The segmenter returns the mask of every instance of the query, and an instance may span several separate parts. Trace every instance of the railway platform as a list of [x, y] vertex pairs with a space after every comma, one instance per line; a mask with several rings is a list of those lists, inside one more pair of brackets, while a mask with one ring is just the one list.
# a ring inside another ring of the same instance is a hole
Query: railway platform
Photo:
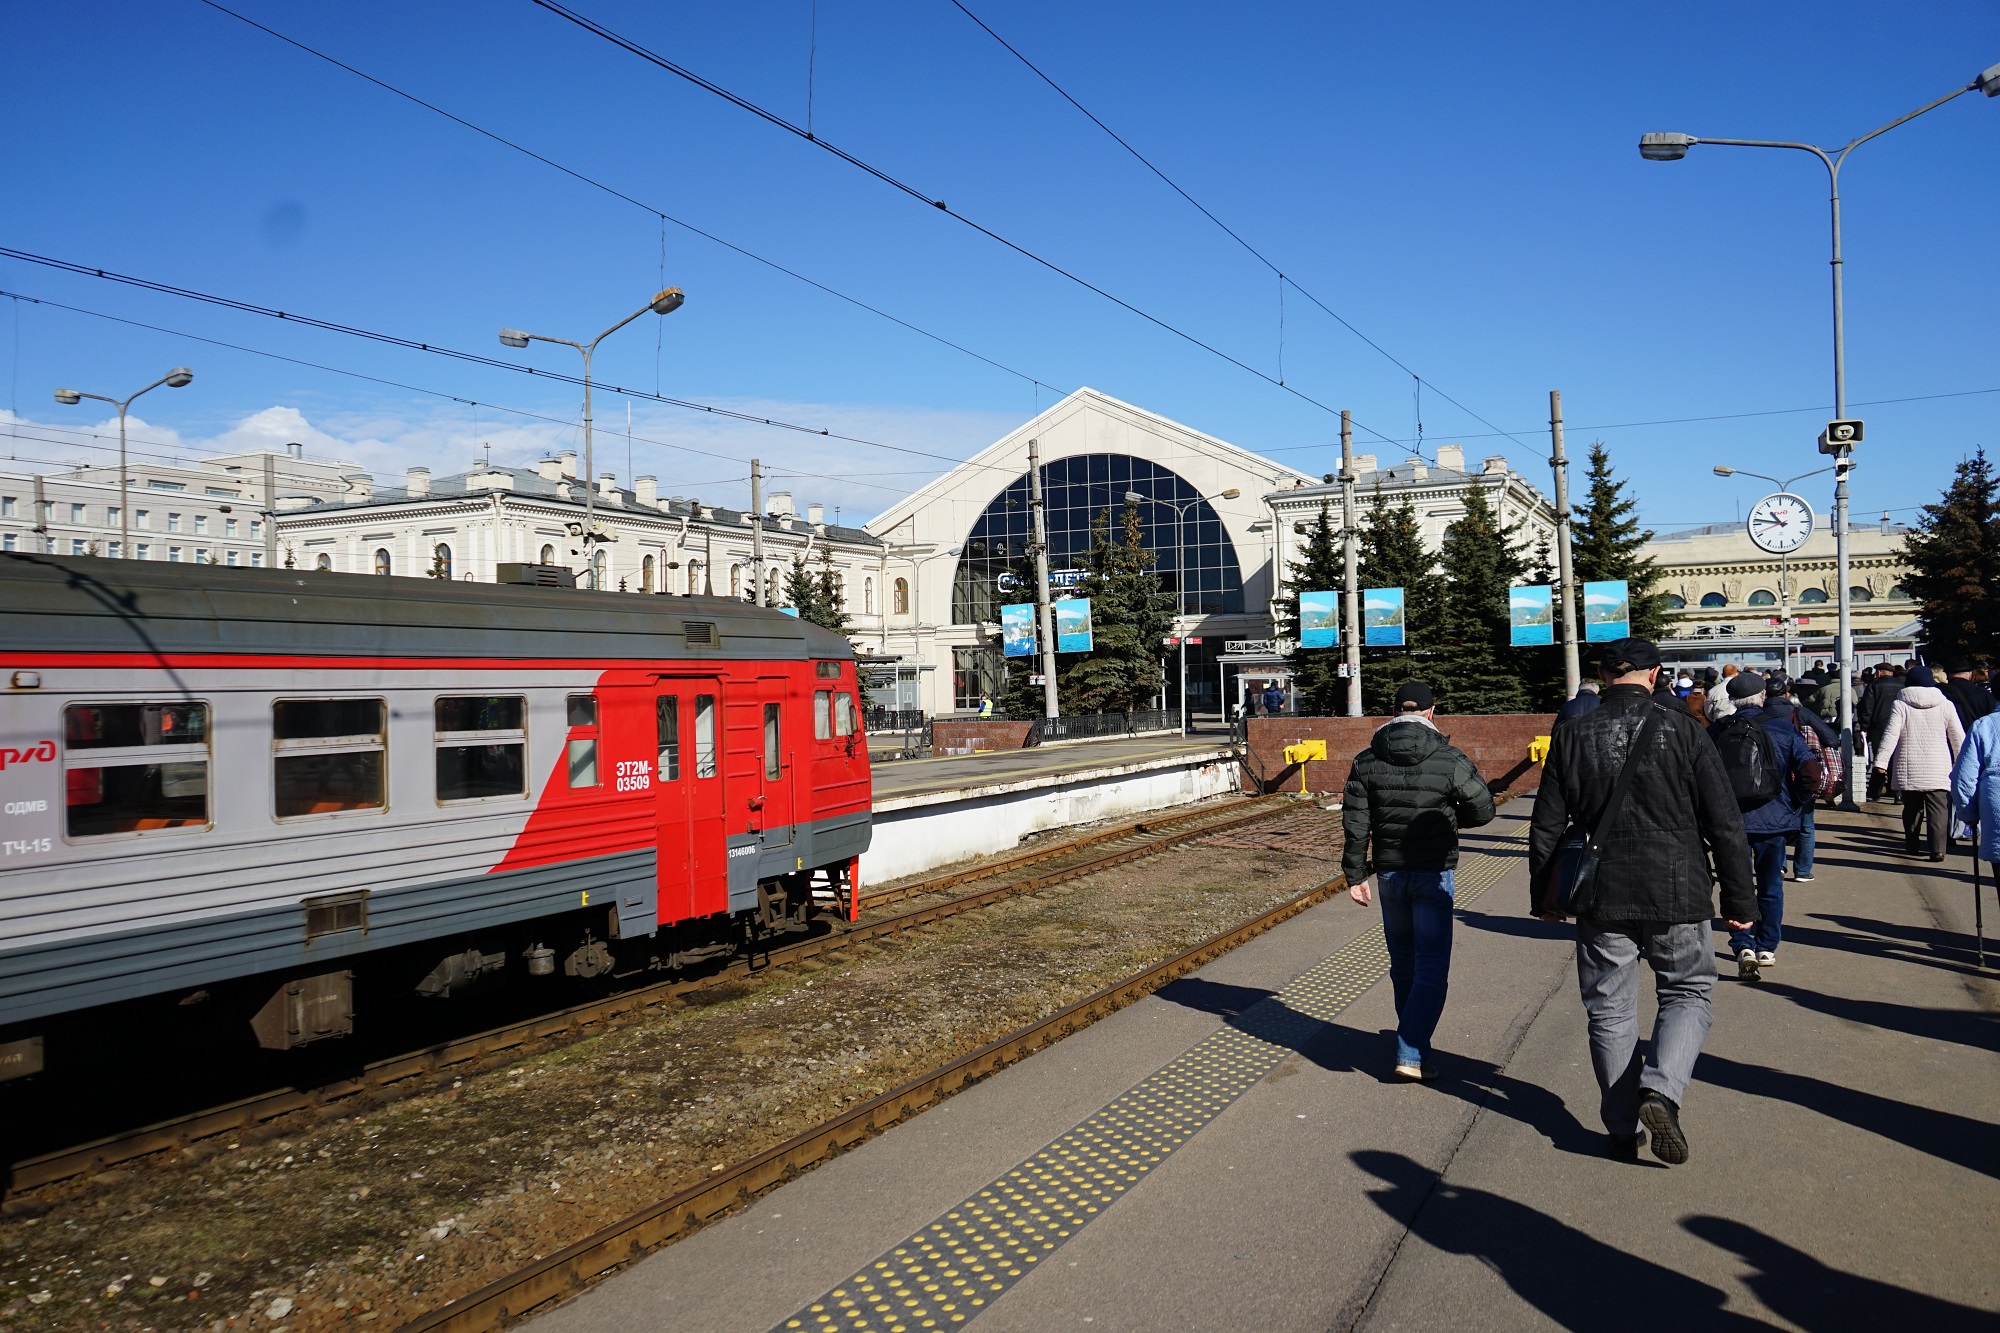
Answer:
[[630, 1330], [931, 1329], [1027, 1330], [1569, 1328], [1993, 1328], [2000, 1317], [2000, 988], [1974, 965], [1966, 863], [1920, 864], [1892, 854], [1901, 834], [1883, 814], [1821, 815], [1818, 881], [1788, 886], [1786, 946], [1762, 983], [1717, 982], [1715, 1024], [1683, 1109], [1694, 1158], [1681, 1168], [1604, 1157], [1568, 932], [1525, 916], [1525, 799], [1466, 840], [1451, 996], [1436, 1041], [1442, 1077], [1423, 1087], [1389, 1081], [1391, 1009], [1377, 914], [1337, 897], [1169, 986], [949, 1099], [540, 1316], [537, 1333], [626, 1333]]
[[872, 847], [862, 860], [865, 881], [880, 882], [1009, 849], [1030, 834], [1181, 805], [1240, 790], [1241, 780], [1236, 752], [1224, 736], [1109, 738], [1051, 747], [899, 761], [872, 766], [875, 820]]

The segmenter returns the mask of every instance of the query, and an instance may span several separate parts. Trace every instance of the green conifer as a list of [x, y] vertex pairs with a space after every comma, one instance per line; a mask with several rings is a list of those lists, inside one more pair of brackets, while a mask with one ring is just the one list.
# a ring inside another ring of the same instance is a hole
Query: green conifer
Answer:
[[1163, 639], [1173, 624], [1173, 599], [1154, 570], [1155, 555], [1144, 546], [1138, 506], [1128, 502], [1123, 509], [1119, 539], [1111, 539], [1108, 507], [1092, 525], [1092, 547], [1083, 562], [1085, 573], [1076, 593], [1091, 600], [1093, 649], [1060, 671], [1060, 698], [1064, 715], [1134, 711], [1154, 707], [1162, 684]]
[[1441, 586], [1436, 557], [1425, 546], [1412, 498], [1406, 493], [1400, 503], [1391, 504], [1378, 479], [1366, 506], [1357, 536], [1359, 585], [1362, 589], [1400, 587], [1405, 591], [1406, 646], [1399, 648], [1362, 648], [1364, 710], [1373, 716], [1390, 713], [1396, 687], [1410, 679], [1430, 680], [1434, 670], [1430, 655], [1438, 640]]
[[1441, 557], [1446, 580], [1440, 609], [1441, 635], [1435, 657], [1437, 668], [1431, 683], [1440, 713], [1514, 713], [1527, 711], [1528, 693], [1523, 681], [1522, 662], [1510, 644], [1509, 587], [1519, 582], [1528, 566], [1509, 529], [1503, 528], [1482, 487], [1473, 486], [1465, 492], [1466, 513], [1446, 530]]
[[[1624, 496], [1625, 483], [1614, 479], [1607, 450], [1600, 440], [1590, 445], [1586, 500], [1575, 509], [1572, 526], [1572, 563], [1578, 583], [1621, 580], [1627, 583], [1630, 600], [1630, 634], [1658, 641], [1669, 629], [1665, 595], [1654, 591], [1660, 577], [1655, 560], [1641, 556], [1642, 547], [1655, 536], [1651, 530], [1641, 530], [1635, 515], [1636, 502]], [[1576, 595], [1581, 614], [1581, 588]]]
[[1903, 587], [1920, 605], [1929, 656], [1938, 659], [1962, 657], [1993, 661], [2000, 632], [2000, 508], [1993, 469], [1982, 448], [1957, 465], [1953, 481], [1938, 503], [1923, 506], [1921, 517], [1903, 542], [1902, 556], [1911, 566]]

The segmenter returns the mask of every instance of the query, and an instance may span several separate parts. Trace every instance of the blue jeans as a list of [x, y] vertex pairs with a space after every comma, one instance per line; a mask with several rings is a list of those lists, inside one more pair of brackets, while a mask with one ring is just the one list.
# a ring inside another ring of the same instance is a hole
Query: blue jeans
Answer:
[[1780, 944], [1783, 913], [1783, 879], [1788, 833], [1750, 835], [1749, 844], [1756, 883], [1759, 919], [1749, 931], [1734, 931], [1730, 937], [1731, 952], [1738, 953], [1745, 949], [1775, 953]]
[[1378, 871], [1377, 884], [1397, 1018], [1397, 1063], [1421, 1064], [1426, 1057], [1447, 996], [1453, 925], [1454, 871], [1392, 871]]
[[1807, 878], [1813, 875], [1816, 834], [1814, 818], [1814, 802], [1809, 801], [1803, 806], [1801, 827], [1798, 837], [1794, 862], [1794, 872], [1797, 877]]

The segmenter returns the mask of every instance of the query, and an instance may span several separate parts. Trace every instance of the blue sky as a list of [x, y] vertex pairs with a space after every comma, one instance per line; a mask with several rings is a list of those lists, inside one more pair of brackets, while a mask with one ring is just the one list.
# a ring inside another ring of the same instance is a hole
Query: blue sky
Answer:
[[[614, 334], [599, 357], [602, 379], [962, 458], [1071, 388], [1085, 383], [1313, 473], [1334, 467], [1337, 419], [1110, 304], [807, 144], [521, 0], [483, 4], [292, 6], [245, 0], [231, 7], [693, 224], [942, 335], [1031, 378], [945, 348], [668, 224], [653, 215], [507, 150], [192, 0], [90, 9], [7, 5], [0, 245], [554, 369], [575, 368], [565, 348], [505, 352], [493, 337], [502, 324], [585, 339], [642, 303], [664, 277], [689, 293], [685, 309]], [[967, 3], [1302, 285], [1435, 386], [1416, 401], [1410, 376], [1291, 292], [1281, 338], [1287, 383], [1362, 422], [1357, 448], [1390, 457], [1416, 438], [1502, 454], [1544, 485], [1547, 390], [1563, 388], [1573, 451], [1601, 435], [1658, 527], [1732, 518], [1758, 488], [1711, 477], [1716, 461], [1782, 475], [1809, 470], [1831, 383], [1824, 172], [1806, 155], [1703, 147], [1679, 164], [1644, 163], [1634, 145], [1644, 130], [1840, 143], [1961, 84], [2000, 58], [2000, 12], [1985, 4], [1612, 7]], [[1278, 280], [943, 0], [818, 0], [811, 103], [815, 131], [985, 225], [1271, 375], [1281, 348]], [[366, 463], [387, 481], [410, 463], [456, 471], [486, 442], [510, 463], [576, 442], [574, 389], [0, 259], [0, 289], [177, 331], [145, 331], [45, 304], [0, 300], [0, 408], [19, 415], [18, 457], [81, 459], [104, 414], [52, 404], [54, 386], [123, 393], [185, 361], [196, 383], [143, 400], [135, 433], [163, 453], [292, 439]], [[1933, 499], [1957, 458], [1997, 437], [2000, 380], [2000, 101], [1970, 94], [1858, 151], [1845, 176], [1851, 400], [1962, 395], [1852, 409], [1870, 422], [1854, 489], [1860, 517]], [[753, 453], [799, 496], [866, 517], [946, 465], [936, 459], [744, 425], [636, 402], [632, 466], [674, 493], [740, 503]], [[805, 119], [813, 0], [704, 5], [589, 0], [582, 12], [784, 116]], [[599, 397], [599, 469], [627, 473], [624, 399]], [[215, 339], [483, 403], [466, 404], [190, 340]], [[1596, 427], [1794, 408], [1812, 411], [1638, 428]], [[1440, 392], [1519, 438], [1497, 436]]]

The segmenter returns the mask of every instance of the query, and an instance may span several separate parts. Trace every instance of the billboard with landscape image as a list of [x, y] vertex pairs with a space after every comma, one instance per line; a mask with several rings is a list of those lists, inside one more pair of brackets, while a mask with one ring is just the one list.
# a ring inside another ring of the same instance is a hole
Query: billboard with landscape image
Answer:
[[1587, 582], [1583, 584], [1583, 608], [1584, 638], [1586, 642], [1610, 642], [1629, 636], [1629, 594], [1627, 581]]
[[1332, 591], [1301, 591], [1299, 597], [1300, 647], [1309, 649], [1335, 647], [1339, 645], [1339, 593]]
[[1004, 657], [1033, 657], [1036, 651], [1035, 608], [1034, 604], [1011, 604], [1001, 606], [1001, 624]]
[[1053, 601], [1056, 628], [1057, 648], [1058, 652], [1090, 652], [1093, 645], [1090, 598], [1068, 598]]
[[1367, 589], [1363, 593], [1364, 644], [1368, 646], [1405, 646], [1405, 593], [1403, 588], [1389, 588]]
[[1510, 639], [1511, 646], [1532, 646], [1551, 645], [1555, 642], [1554, 629], [1553, 587], [1546, 585], [1512, 586], [1509, 591]]

